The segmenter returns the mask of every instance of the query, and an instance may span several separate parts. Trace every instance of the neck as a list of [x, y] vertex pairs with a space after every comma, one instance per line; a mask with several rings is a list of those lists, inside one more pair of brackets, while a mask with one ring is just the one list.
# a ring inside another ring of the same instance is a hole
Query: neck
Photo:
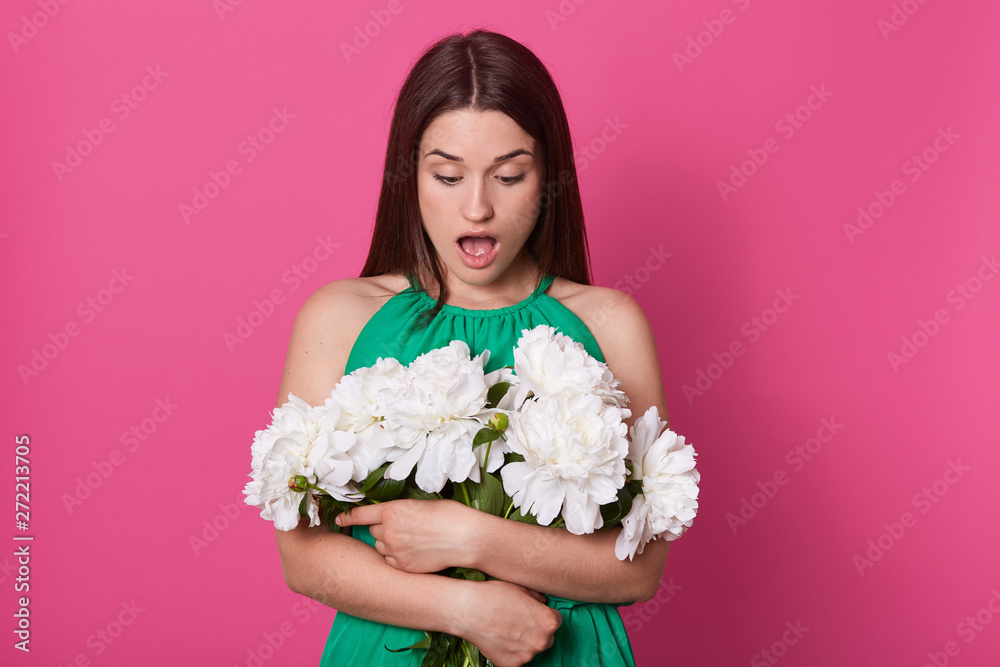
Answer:
[[[447, 291], [446, 303], [463, 308], [478, 309], [489, 309], [507, 307], [521, 302], [533, 292], [541, 278], [539, 268], [529, 254], [525, 251], [499, 276], [492, 282], [484, 284], [475, 284], [464, 282], [445, 269], [444, 278]], [[435, 285], [427, 291], [432, 297], [437, 298], [438, 291]], [[427, 284], [435, 284], [432, 277]]]

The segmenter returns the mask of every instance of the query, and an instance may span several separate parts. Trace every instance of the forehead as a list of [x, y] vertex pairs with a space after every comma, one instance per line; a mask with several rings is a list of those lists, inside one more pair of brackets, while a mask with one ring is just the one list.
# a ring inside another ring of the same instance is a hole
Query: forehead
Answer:
[[491, 161], [496, 157], [520, 148], [526, 149], [537, 155], [536, 142], [510, 117], [498, 111], [476, 111], [465, 109], [443, 113], [433, 120], [425, 130], [420, 142], [421, 158], [425, 158], [427, 151], [440, 150], [468, 161], [482, 160]]

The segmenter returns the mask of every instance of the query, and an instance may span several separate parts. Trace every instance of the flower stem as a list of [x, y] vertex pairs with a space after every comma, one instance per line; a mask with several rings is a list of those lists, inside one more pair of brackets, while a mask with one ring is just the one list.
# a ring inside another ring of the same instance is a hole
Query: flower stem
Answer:
[[465, 482], [461, 482], [459, 485], [465, 497], [465, 504], [471, 507], [471, 499], [468, 493], [467, 487]]

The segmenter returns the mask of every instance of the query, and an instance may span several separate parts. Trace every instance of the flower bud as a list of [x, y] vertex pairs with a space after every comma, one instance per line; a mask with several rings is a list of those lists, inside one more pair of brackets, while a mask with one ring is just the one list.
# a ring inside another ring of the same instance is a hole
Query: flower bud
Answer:
[[488, 422], [490, 427], [497, 431], [502, 432], [508, 428], [509, 422], [507, 415], [504, 413], [500, 412], [493, 415]]
[[291, 490], [300, 492], [305, 491], [309, 488], [309, 481], [305, 476], [297, 475], [289, 480], [288, 486]]

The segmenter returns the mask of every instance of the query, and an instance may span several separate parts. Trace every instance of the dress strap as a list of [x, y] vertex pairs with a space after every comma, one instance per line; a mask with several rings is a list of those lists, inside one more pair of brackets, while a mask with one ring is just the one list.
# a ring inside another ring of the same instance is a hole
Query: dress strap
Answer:
[[531, 296], [534, 297], [545, 292], [551, 285], [554, 280], [555, 276], [553, 275], [547, 274], [543, 276], [541, 281], [538, 287], [532, 292]]

